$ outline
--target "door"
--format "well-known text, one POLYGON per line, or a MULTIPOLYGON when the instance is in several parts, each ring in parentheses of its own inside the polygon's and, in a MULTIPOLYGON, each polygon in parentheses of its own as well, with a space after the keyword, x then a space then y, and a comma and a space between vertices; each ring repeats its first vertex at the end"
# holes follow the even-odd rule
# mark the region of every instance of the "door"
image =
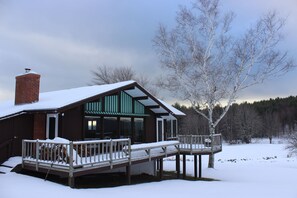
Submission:
POLYGON ((157 118, 156 130, 157 132, 157 141, 164 141, 164 120, 161 118, 157 118))
POLYGON ((58 136, 58 114, 48 114, 47 116, 46 133, 46 138, 49 139, 53 139, 58 136))

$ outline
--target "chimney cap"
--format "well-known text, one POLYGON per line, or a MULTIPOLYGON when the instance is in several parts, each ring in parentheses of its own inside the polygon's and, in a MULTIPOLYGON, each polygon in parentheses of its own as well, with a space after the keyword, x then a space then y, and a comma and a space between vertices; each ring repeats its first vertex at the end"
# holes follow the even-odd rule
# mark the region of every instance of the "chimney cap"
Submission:
POLYGON ((25 68, 25 72, 21 74, 15 76, 17 77, 24 76, 30 74, 40 75, 32 70, 30 69, 32 68, 25 68))
POLYGON ((29 73, 31 70, 31 68, 25 68, 25 73, 29 73))

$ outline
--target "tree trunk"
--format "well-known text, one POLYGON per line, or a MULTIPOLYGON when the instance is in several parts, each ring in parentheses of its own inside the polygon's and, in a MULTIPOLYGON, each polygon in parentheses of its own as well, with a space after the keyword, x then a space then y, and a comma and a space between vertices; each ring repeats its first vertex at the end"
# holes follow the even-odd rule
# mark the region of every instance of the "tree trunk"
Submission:
POLYGON ((209 155, 208 168, 214 168, 214 160, 213 145, 213 136, 215 132, 215 129, 213 124, 211 122, 210 127, 210 131, 211 147, 211 154, 209 155))
POLYGON ((209 155, 208 168, 214 168, 214 154, 213 153, 209 155))

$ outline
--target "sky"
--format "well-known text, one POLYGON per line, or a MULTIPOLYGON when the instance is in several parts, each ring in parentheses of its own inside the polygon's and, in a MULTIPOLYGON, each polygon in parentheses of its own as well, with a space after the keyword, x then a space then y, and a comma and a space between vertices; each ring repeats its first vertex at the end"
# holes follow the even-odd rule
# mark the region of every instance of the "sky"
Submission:
MULTIPOLYGON (((14 98, 15 76, 24 72, 24 68, 30 68, 41 75, 41 92, 52 91, 89 85, 92 81, 92 75, 91 71, 102 65, 110 67, 125 66, 130 66, 139 74, 155 77, 161 72, 159 60, 153 48, 152 40, 160 23, 165 24, 168 28, 173 27, 176 14, 180 5, 191 5, 188 0, 92 0, 0 0, 0 102, 5 100, 14 98)), ((262 15, 270 10, 277 10, 280 15, 287 18, 286 25, 284 31, 285 39, 281 46, 288 51, 290 56, 296 57, 297 37, 297 0, 251 0, 247 1, 231 0, 221 0, 223 11, 233 11, 236 15, 233 25, 233 30, 239 33, 246 29, 262 15)), ((283 76, 265 82, 259 85, 250 88, 241 93, 237 102, 244 101, 249 101, 297 95, 297 68, 283 76)), ((172 103, 178 99, 171 97, 167 97, 167 101, 172 103)))

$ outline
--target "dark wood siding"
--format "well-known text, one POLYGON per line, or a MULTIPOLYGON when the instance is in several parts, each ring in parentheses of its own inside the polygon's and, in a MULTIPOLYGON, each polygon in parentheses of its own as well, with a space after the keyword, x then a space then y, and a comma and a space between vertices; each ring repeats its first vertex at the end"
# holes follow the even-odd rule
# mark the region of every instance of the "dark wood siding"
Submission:
POLYGON ((156 140, 156 118, 155 114, 151 111, 150 110, 146 110, 146 113, 150 115, 150 116, 145 118, 145 142, 155 142, 156 140))
POLYGON ((22 140, 25 139, 32 139, 33 137, 33 125, 34 118, 33 120, 33 115, 25 114, 27 115, 21 115, 0 121, 0 146, 1 144, 0 153, 0 162, 2 162, 7 159, 11 156, 20 156, 21 154, 22 144, 22 140))
POLYGON ((36 113, 35 115, 34 113, 34 126, 33 139, 45 139, 46 137, 46 115, 45 113, 41 114, 36 113))
POLYGON ((80 106, 66 111, 65 112, 60 114, 59 117, 59 136, 73 141, 78 140, 82 140, 83 138, 83 106, 80 106))

